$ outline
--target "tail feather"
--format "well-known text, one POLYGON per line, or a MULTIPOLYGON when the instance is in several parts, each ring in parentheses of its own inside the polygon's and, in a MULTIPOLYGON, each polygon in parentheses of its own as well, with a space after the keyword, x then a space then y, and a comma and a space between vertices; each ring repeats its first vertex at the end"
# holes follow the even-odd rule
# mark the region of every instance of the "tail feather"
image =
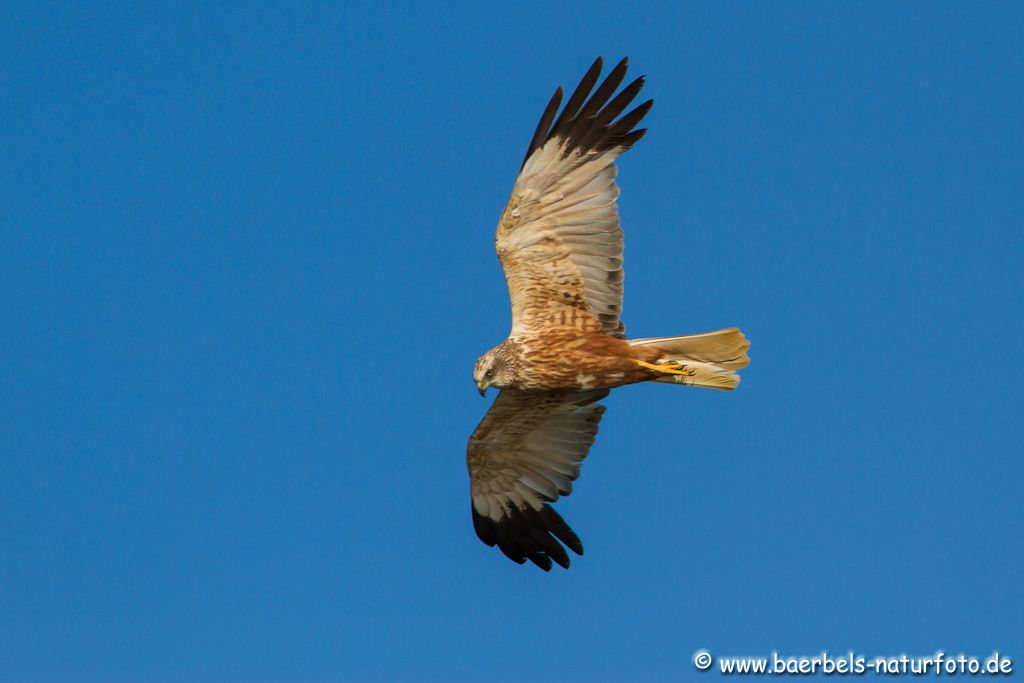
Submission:
POLYGON ((750 343, 738 328, 729 328, 712 332, 676 337, 653 338, 630 340, 630 345, 653 347, 662 354, 658 359, 657 363, 673 363, 684 367, 689 372, 685 375, 669 374, 657 377, 655 381, 730 390, 736 388, 740 381, 738 370, 747 366, 749 359, 746 353, 750 343))

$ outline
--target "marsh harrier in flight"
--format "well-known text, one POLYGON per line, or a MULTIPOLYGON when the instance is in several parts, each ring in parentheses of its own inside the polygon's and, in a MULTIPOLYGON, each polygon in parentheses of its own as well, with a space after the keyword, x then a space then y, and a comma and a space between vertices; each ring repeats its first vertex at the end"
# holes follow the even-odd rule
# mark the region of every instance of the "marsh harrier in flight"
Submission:
POLYGON ((654 103, 649 99, 619 118, 641 90, 645 79, 639 77, 613 96, 626 74, 628 59, 623 59, 594 91, 603 67, 598 57, 559 113, 563 92, 557 88, 537 126, 496 233, 496 250, 506 277, 512 308, 512 329, 507 339, 478 358, 473 375, 481 395, 492 385, 501 391, 469 441, 467 451, 473 525, 480 539, 520 565, 527 560, 548 571, 553 561, 566 569, 570 562, 564 546, 582 556, 580 539, 549 504, 569 493, 596 434, 605 407, 597 404, 614 387, 647 381, 732 390, 739 384, 738 370, 748 365, 748 341, 737 328, 680 337, 627 339, 620 317, 623 289, 623 237, 617 209, 616 158, 643 137, 645 129, 635 129, 654 103))

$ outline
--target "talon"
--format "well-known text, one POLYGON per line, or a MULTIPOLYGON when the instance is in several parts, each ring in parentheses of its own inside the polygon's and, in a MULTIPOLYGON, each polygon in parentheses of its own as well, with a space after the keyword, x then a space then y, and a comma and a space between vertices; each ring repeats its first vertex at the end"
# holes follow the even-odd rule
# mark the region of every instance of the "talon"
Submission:
POLYGON ((669 361, 659 364, 653 364, 637 360, 635 362, 639 365, 646 368, 660 373, 686 376, 691 377, 697 372, 693 369, 687 369, 688 366, 674 361, 669 361))

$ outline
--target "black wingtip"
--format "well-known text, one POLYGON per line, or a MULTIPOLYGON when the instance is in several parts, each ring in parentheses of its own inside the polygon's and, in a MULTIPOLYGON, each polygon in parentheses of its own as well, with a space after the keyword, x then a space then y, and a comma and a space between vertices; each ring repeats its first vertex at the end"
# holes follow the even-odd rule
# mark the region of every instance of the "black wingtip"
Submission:
POLYGON ((563 90, 561 86, 558 86, 551 98, 536 128, 527 151, 526 155, 523 160, 523 166, 534 150, 542 146, 547 136, 553 120, 561 103, 563 95, 563 90))
POLYGON ((538 511, 529 506, 523 510, 513 505, 507 508, 501 520, 496 521, 487 516, 480 515, 471 503, 474 530, 482 542, 492 547, 496 545, 504 555, 517 564, 523 564, 528 560, 544 571, 550 571, 554 563, 568 570, 571 560, 561 544, 576 554, 582 556, 583 546, 578 537, 553 508, 546 504, 538 511))
POLYGON ((568 154, 575 150, 584 153, 592 150, 601 151, 615 147, 625 151, 641 137, 629 138, 630 133, 648 111, 653 101, 649 100, 618 120, 613 121, 633 100, 645 83, 646 76, 641 76, 629 84, 612 100, 612 95, 623 81, 629 64, 629 56, 623 57, 608 74, 603 82, 594 90, 603 67, 603 58, 598 56, 569 98, 556 120, 554 116, 561 101, 562 89, 558 89, 542 115, 524 157, 523 166, 535 152, 556 136, 562 139, 563 153, 568 154))

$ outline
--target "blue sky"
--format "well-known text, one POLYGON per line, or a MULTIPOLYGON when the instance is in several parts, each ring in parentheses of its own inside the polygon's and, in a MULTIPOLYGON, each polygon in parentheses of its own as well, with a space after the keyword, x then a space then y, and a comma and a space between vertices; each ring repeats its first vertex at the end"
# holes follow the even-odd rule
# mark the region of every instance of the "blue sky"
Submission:
POLYGON ((1024 662, 1021 484, 1024 207, 1024 10, 1015 3, 829 3, 557 5, 221 4, 217 8, 10 3, 0 9, 0 374, 0 678, 6 681, 149 681, 678 680, 695 676, 691 654, 859 652, 866 655, 1003 652, 1024 662), (492 234, 536 121, 556 85, 573 86, 598 53, 648 75, 649 135, 619 163, 627 262, 624 319, 632 336, 683 334, 739 324, 754 343, 741 390, 727 393, 645 385, 616 391, 574 494, 557 505, 587 547, 568 572, 516 566, 476 540, 470 523, 464 442, 486 409, 470 378, 474 358, 506 335, 511 317, 492 234))

